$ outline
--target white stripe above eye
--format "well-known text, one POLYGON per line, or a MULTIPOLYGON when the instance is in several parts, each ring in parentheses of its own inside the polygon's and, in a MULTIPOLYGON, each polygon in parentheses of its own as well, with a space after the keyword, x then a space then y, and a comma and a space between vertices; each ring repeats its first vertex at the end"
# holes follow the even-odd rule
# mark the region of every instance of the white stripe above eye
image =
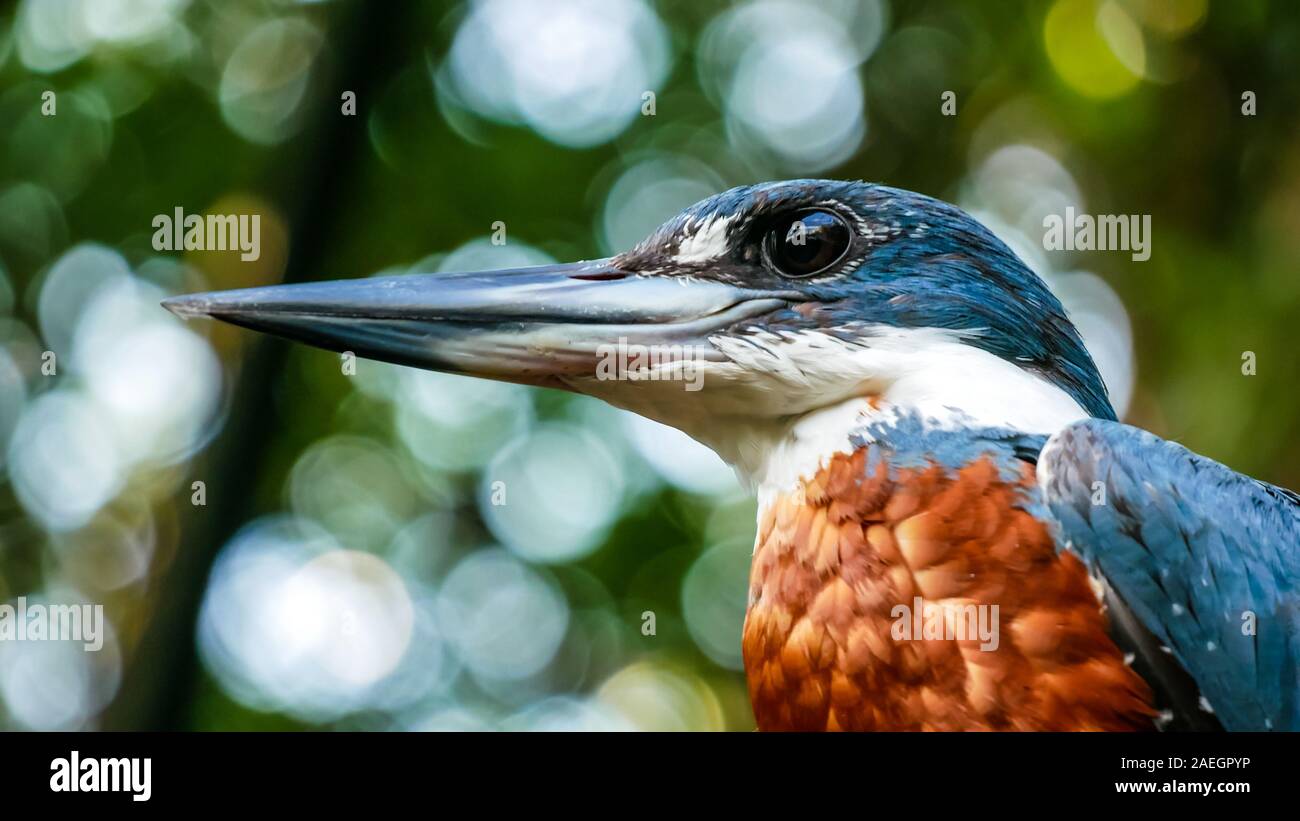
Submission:
POLYGON ((710 262, 726 252, 728 245, 728 231, 731 224, 737 217, 733 215, 725 217, 714 217, 694 227, 693 231, 681 240, 673 262, 681 264, 710 262))

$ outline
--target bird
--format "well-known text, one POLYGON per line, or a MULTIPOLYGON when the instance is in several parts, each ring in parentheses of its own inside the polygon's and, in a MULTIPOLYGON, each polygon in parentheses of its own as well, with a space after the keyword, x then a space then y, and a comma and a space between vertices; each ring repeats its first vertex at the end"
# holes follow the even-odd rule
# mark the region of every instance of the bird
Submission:
POLYGON ((586 394, 681 430, 721 455, 758 499, 757 529, 740 644, 757 729, 783 731, 994 731, 1300 730, 1300 497, 1118 420, 1105 384, 1080 335, 1045 282, 987 227, 952 204, 911 191, 860 181, 799 179, 736 187, 685 208, 628 251, 597 260, 486 272, 390 275, 173 296, 163 305, 183 318, 205 316, 338 352, 409 366, 586 394))

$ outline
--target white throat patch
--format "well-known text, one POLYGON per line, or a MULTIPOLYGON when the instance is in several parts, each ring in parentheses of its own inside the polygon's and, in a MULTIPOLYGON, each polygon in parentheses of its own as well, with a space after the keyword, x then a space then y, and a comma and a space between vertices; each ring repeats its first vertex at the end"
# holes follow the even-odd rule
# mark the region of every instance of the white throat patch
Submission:
POLYGON ((701 390, 687 395, 668 395, 641 382, 616 391, 600 390, 606 399, 681 430, 715 450, 761 498, 787 491, 812 475, 836 453, 851 451, 850 436, 872 419, 902 410, 918 414, 938 426, 972 425, 1008 428, 1025 433, 1049 435, 1088 414, 1063 389, 993 354, 962 342, 959 335, 940 329, 905 329, 880 327, 852 342, 821 331, 771 333, 757 329, 739 335, 714 337, 710 340, 730 361, 706 364, 701 390))

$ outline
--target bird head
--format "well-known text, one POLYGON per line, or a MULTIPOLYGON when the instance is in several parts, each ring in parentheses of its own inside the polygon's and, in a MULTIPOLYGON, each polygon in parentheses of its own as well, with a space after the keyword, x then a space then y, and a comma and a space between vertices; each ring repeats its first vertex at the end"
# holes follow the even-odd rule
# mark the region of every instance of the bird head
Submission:
POLYGON ((1048 287, 1000 239, 960 209, 917 193, 859 182, 796 180, 735 188, 692 205, 627 252, 603 260, 477 273, 404 275, 266 287, 174 297, 163 303, 180 316, 204 315, 321 347, 415 367, 556 388, 592 395, 683 430, 713 448, 753 479, 772 449, 811 416, 853 401, 909 406, 927 415, 952 415, 1042 434, 1082 416, 1114 418, 1104 385, 1080 337, 1048 287))

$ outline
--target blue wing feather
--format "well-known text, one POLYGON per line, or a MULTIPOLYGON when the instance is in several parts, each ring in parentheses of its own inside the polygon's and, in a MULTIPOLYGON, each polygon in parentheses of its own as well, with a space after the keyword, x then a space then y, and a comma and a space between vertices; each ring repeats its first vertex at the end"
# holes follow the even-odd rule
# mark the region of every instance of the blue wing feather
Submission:
POLYGON ((1046 506, 1058 526, 1061 541, 1097 570, 1149 632, 1169 648, 1226 729, 1300 729, 1300 516, 1300 496, 1242 475, 1220 464, 1142 430, 1111 421, 1092 419, 1070 425, 1051 439, 1040 456, 1038 471, 1046 506))

